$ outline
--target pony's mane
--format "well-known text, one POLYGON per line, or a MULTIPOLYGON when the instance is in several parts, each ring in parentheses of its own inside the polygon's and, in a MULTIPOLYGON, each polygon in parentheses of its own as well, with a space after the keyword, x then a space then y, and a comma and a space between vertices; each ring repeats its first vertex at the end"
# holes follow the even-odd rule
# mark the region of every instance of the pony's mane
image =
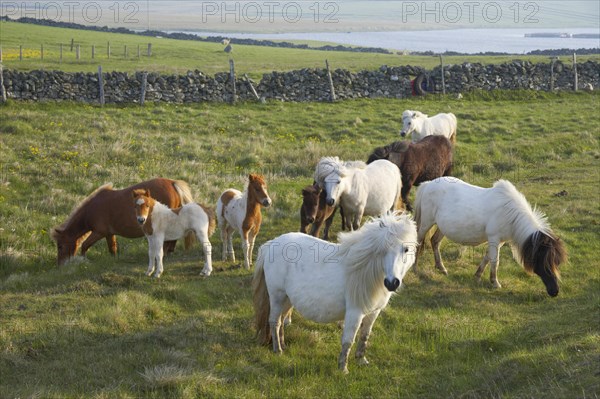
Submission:
POLYGON ((66 221, 59 226, 53 229, 51 236, 56 242, 58 238, 59 231, 63 231, 70 223, 74 221, 84 207, 97 195, 102 191, 109 190, 113 190, 113 183, 108 183, 99 187, 95 190, 89 195, 78 205, 73 209, 66 221))
POLYGON ((332 172, 336 171, 339 173, 344 173, 345 167, 340 159, 336 156, 337 157, 325 157, 321 158, 317 165, 314 176, 314 180, 321 186, 323 186, 326 177, 330 175, 332 172))
POLYGON ((340 258, 350 260, 346 262, 347 272, 347 286, 351 293, 354 303, 365 309, 371 309, 374 298, 371 294, 379 291, 373 287, 380 286, 384 291, 383 282, 384 273, 383 256, 387 253, 389 248, 405 245, 415 245, 417 241, 415 221, 408 215, 403 213, 394 212, 371 220, 363 225, 358 231, 338 233, 339 247, 338 254, 340 258))
POLYGON ((514 227, 514 234, 517 242, 520 246, 530 234, 538 230, 545 234, 551 233, 551 228, 544 213, 536 208, 533 209, 523 194, 516 189, 512 183, 506 180, 499 180, 494 183, 493 187, 497 192, 500 203, 504 212, 504 217, 505 223, 511 223, 514 227))
POLYGON ((250 173, 248 181, 250 182, 253 180, 257 182, 262 185, 264 185, 266 184, 264 176, 260 174, 253 174, 255 173, 251 174, 250 173))
MULTIPOLYGON (((524 195, 515 188, 513 184, 505 180, 500 180, 493 184, 493 188, 497 190, 504 213, 503 221, 513 226, 513 242, 511 242, 511 247, 514 259, 529 272, 532 272, 535 264, 530 258, 531 254, 538 252, 539 243, 544 242, 550 246, 552 241, 557 249, 560 246, 559 250, 563 250, 559 240, 553 232, 544 213, 529 204, 524 195), (545 235, 547 239, 540 237, 545 235)), ((547 263, 548 266, 554 267, 553 263, 547 263)))
POLYGON ((385 159, 389 160, 390 153, 402 153, 406 152, 409 148, 410 142, 406 141, 396 141, 392 143, 382 147, 378 147, 374 149, 372 154, 369 157, 367 163, 370 163, 376 160, 385 159))

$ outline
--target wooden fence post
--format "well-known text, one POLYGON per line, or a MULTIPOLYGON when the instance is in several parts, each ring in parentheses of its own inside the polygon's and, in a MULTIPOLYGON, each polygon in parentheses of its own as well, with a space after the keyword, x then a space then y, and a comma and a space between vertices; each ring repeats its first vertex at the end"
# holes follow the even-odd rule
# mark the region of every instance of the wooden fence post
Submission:
POLYGON ((60 43, 59 48, 59 62, 62 63, 63 59, 63 45, 64 44, 60 43))
POLYGON ((329 64, 327 59, 326 62, 326 67, 329 84, 330 90, 330 100, 331 102, 335 102, 336 100, 336 96, 334 86, 330 69, 329 64))
POLYGON ((101 64, 98 68, 98 72, 99 92, 99 101, 101 106, 105 105, 105 100, 104 87, 103 80, 102 67, 101 64))
POLYGON ((0 103, 4 103, 7 101, 7 97, 6 92, 4 85, 3 71, 3 67, 1 63, 0 65, 0 103))
POLYGON ((77 44, 76 49, 76 59, 79 60, 80 58, 80 44, 77 44))
POLYGON ((110 59, 111 53, 111 49, 110 42, 108 42, 107 45, 107 58, 110 59))
POLYGON ((127 45, 124 45, 124 58, 128 58, 128 52, 127 45))
POLYGON ((146 91, 147 87, 147 80, 148 72, 144 72, 142 76, 142 80, 140 94, 140 106, 143 106, 145 102, 146 91))
POLYGON ((44 46, 45 45, 41 44, 40 57, 42 61, 44 58, 44 46))
POLYGON ((578 91, 578 79, 577 64, 577 60, 576 53, 573 53, 573 65, 574 83, 574 91, 578 91))
POLYGON ((147 51, 147 55, 149 58, 152 54, 152 43, 148 43, 147 51))
POLYGON ((441 76, 442 92, 444 95, 446 94, 445 81, 444 67, 443 56, 441 53, 439 56, 440 60, 441 72, 441 76))
POLYGON ((95 57, 95 45, 92 45, 91 50, 91 58, 94 59, 95 57))
POLYGON ((72 37, 70 47, 70 51, 73 52, 74 46, 74 40, 72 37))
POLYGON ((248 74, 244 74, 244 77, 253 94, 256 99, 256 100, 260 101, 260 98, 254 87, 251 82, 247 75, 248 74))
POLYGON ((231 103, 233 104, 235 103, 237 99, 236 84, 235 77, 235 73, 234 60, 230 58, 229 62, 230 66, 230 79, 232 87, 232 92, 231 103))
POLYGON ((22 61, 23 57, 22 45, 19 45, 19 60, 22 61))

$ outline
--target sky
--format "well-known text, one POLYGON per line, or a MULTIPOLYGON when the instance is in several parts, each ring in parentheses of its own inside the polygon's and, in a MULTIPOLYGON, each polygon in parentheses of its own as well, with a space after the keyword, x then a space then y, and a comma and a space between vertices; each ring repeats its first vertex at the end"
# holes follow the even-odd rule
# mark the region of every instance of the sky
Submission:
POLYGON ((537 28, 541 30, 551 28, 590 28, 590 32, 600 33, 600 0, 534 0, 417 0, 413 1, 385 0, 242 0, 235 1, 223 0, 208 1, 188 0, 165 1, 149 0, 119 0, 12 1, 0 0, 0 15, 6 15, 12 18, 27 17, 112 27, 120 26, 136 30, 144 29, 231 32, 300 32, 391 31, 478 28, 537 28))

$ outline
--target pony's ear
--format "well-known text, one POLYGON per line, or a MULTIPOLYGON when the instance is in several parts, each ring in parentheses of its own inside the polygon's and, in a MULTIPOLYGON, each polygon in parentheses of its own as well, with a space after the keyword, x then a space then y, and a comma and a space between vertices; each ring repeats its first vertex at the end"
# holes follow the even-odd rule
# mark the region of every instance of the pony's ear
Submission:
POLYGON ((59 241, 58 240, 64 231, 63 229, 59 228, 53 228, 50 234, 51 238, 55 241, 59 241))

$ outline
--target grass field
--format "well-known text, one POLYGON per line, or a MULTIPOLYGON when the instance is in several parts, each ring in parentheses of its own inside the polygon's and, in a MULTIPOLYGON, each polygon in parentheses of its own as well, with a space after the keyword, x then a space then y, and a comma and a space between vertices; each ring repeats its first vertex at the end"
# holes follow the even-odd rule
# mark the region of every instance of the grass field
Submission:
MULTIPOLYGON (((439 65, 439 57, 368 53, 336 52, 237 45, 234 40, 234 51, 230 54, 224 53, 222 44, 173 40, 162 38, 151 38, 142 36, 56 28, 10 22, 0 22, 0 41, 3 53, 3 63, 6 68, 28 71, 37 69, 96 72, 100 64, 104 70, 133 71, 140 70, 179 73, 197 69, 209 74, 229 71, 229 58, 235 59, 237 75, 241 76, 245 73, 258 80, 265 73, 273 71, 286 71, 305 68, 324 68, 327 58, 332 68, 341 68, 353 71, 378 69, 381 65, 416 65, 430 68, 439 65), (75 50, 70 51, 71 39, 81 46, 81 60, 76 60, 75 50), (150 41, 153 54, 150 58, 144 55, 150 41), (110 41, 112 58, 107 59, 107 45, 110 41), (19 46, 23 46, 23 60, 19 61, 19 46), (63 61, 60 63, 60 47, 63 43, 63 61), (95 45, 95 58, 91 59, 92 45, 95 45), (41 48, 44 44, 44 59, 41 61, 41 48), (141 59, 137 58, 138 44, 141 50, 141 59), (124 45, 128 50, 128 59, 124 55, 124 45)), ((460 64, 464 62, 480 62, 486 64, 507 62, 516 58, 529 60, 533 62, 550 62, 547 56, 453 56, 444 58, 445 64, 460 64)), ((589 59, 599 60, 599 55, 577 57, 581 63, 589 59)))
POLYGON ((600 396, 600 365, 599 189, 599 94, 587 93, 492 92, 466 94, 462 101, 442 96, 405 100, 362 100, 330 104, 244 103, 234 107, 221 104, 121 106, 96 107, 69 103, 10 103, 0 108, 0 215, 0 397, 88 398, 305 397, 594 398, 600 396), (401 111, 409 107, 430 113, 454 111, 459 121, 455 175, 474 184, 489 186, 499 178, 508 179, 547 215, 554 229, 568 246, 571 261, 562 268, 561 294, 556 298, 549 298, 540 279, 526 274, 512 259, 508 247, 502 250, 498 277, 504 288, 493 290, 486 279, 479 285, 472 278, 484 248, 467 248, 445 241, 442 251, 450 276, 435 272, 430 249, 426 249, 419 276, 409 272, 405 285, 376 322, 369 349, 371 365, 365 367, 349 362, 350 374, 344 377, 336 369, 342 331, 335 325, 319 325, 296 315, 287 332, 288 351, 277 357, 253 339, 250 273, 221 260, 219 233, 212 237, 215 272, 208 278, 200 278, 200 250, 180 251, 165 259, 165 272, 159 281, 144 276, 148 257, 145 240, 121 240, 118 258, 112 258, 101 241, 88 252, 88 257, 57 268, 55 247, 48 235, 89 192, 110 180, 119 188, 157 175, 188 180, 198 201, 214 205, 220 192, 229 187, 242 188, 248 172, 264 172, 275 205, 266 211, 257 244, 299 227, 300 189, 311 182, 314 166, 322 155, 337 155, 345 159, 365 159, 373 148, 397 140, 401 111))

